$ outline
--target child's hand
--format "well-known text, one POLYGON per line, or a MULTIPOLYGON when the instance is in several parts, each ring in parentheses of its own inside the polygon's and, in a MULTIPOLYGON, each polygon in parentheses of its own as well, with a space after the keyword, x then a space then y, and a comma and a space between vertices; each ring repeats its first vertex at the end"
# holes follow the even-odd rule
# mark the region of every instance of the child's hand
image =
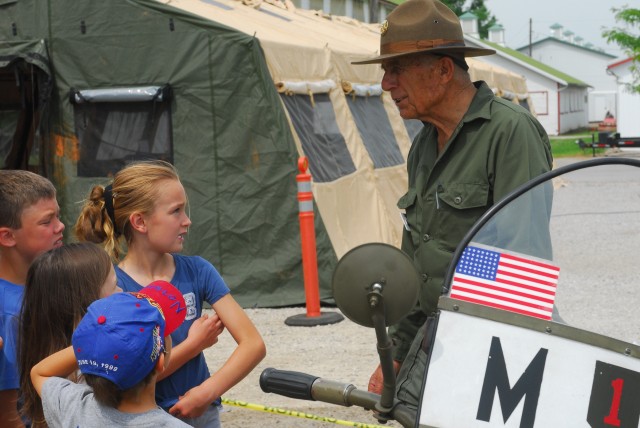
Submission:
POLYGON ((174 406, 169 409, 170 414, 176 417, 189 418, 193 418, 201 416, 211 404, 215 398, 211 398, 204 388, 198 387, 194 387, 185 393, 174 406))
POLYGON ((218 337, 224 330, 224 324, 216 313, 212 314, 208 319, 213 321, 214 325, 214 329, 216 332, 216 338, 214 343, 217 343, 218 339, 218 337))
POLYGON ((209 316, 205 314, 193 323, 189 330, 187 340, 193 341, 199 351, 200 352, 217 343, 218 337, 224 329, 224 326, 217 315, 209 316))

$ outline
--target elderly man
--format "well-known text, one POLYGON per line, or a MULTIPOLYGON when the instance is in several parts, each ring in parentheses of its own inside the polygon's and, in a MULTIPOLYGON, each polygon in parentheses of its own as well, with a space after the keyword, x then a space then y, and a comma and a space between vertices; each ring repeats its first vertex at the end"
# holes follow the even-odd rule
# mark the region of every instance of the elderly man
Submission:
MULTIPOLYGON (((423 280, 419 297, 419 308, 389 330, 395 345, 394 354, 399 399, 413 409, 418 407, 426 362, 425 321, 436 309, 446 271, 454 250, 466 232, 487 209, 517 186, 551 169, 552 159, 549 140, 542 126, 527 110, 509 101, 496 97, 484 81, 471 82, 465 57, 489 55, 496 51, 465 46, 459 19, 448 7, 436 0, 408 0, 396 8, 382 25, 380 56, 354 64, 381 63, 384 73, 382 88, 389 92, 404 119, 420 119, 424 126, 414 140, 407 160, 409 189, 397 204, 406 217, 401 249, 411 256, 423 280)), ((379 366, 370 379, 369 390, 380 393, 382 386, 382 374, 379 366)))

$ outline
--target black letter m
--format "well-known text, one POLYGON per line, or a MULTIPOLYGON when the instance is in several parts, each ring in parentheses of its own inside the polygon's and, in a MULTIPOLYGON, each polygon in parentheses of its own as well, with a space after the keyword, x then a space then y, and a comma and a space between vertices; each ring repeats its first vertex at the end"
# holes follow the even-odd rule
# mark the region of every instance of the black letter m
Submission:
POLYGON ((533 428, 536 412, 548 349, 540 349, 525 371, 512 388, 510 386, 505 360, 499 337, 493 337, 491 344, 477 415, 478 420, 489 422, 495 393, 493 392, 497 389, 504 422, 506 422, 522 398, 525 397, 520 428, 533 428))

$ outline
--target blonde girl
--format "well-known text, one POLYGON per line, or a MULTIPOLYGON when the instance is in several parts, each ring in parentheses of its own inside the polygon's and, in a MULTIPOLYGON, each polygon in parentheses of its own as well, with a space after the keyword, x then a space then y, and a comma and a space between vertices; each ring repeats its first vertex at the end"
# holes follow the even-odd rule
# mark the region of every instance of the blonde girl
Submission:
POLYGON ((94 186, 73 229, 78 239, 100 243, 118 260, 116 271, 119 285, 126 291, 138 291, 144 285, 156 280, 168 280, 181 291, 185 299, 187 315, 184 324, 172 334, 174 348, 170 365, 157 385, 156 398, 159 405, 192 426, 206 427, 219 426, 219 399, 224 393, 241 380, 265 357, 266 350, 263 340, 252 322, 231 295, 228 287, 212 264, 198 256, 180 255, 191 221, 187 213, 187 195, 176 170, 171 164, 160 161, 132 163, 114 175, 113 183, 107 186, 94 186), (237 343, 237 347, 224 364, 211 375, 208 370, 202 349, 191 341, 190 327, 201 318, 203 300, 211 305, 217 315, 202 322, 212 324, 219 319, 237 343), (122 257, 122 244, 126 244, 126 254, 122 257))

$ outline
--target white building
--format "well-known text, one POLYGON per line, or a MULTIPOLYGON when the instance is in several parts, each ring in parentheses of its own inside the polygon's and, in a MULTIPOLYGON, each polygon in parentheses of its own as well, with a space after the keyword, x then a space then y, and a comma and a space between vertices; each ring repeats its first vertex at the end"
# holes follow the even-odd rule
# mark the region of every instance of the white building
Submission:
POLYGON ((617 57, 595 48, 590 44, 583 44, 583 40, 580 36, 576 36, 572 31, 566 30, 559 24, 555 24, 551 27, 551 36, 519 48, 518 51, 554 68, 577 78, 591 86, 588 96, 588 121, 593 122, 598 122, 603 120, 607 111, 616 116, 616 82, 607 73, 607 65, 617 57))
POLYGON ((633 62, 633 58, 628 58, 609 65, 607 68, 608 73, 615 77, 617 88, 618 99, 617 110, 618 114, 617 119, 617 131, 622 138, 635 137, 640 139, 640 94, 631 92, 628 87, 633 81, 633 76, 631 68, 633 62))
POLYGON ((547 65, 533 59, 515 50, 505 47, 493 42, 477 39, 465 34, 465 45, 496 50, 496 55, 477 57, 476 59, 524 76, 526 80, 529 93, 538 119, 549 135, 557 135, 588 126, 587 109, 587 96, 589 85, 582 81, 559 71, 547 65))

